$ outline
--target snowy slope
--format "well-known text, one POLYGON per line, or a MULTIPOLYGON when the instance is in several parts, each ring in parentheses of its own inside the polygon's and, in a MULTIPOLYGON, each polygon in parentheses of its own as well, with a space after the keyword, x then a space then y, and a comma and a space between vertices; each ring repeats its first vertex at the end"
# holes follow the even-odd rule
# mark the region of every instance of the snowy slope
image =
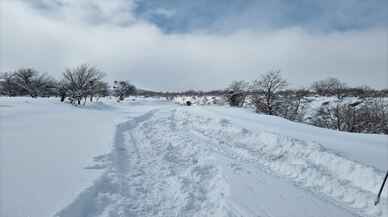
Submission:
POLYGON ((225 109, 222 107, 213 106, 211 107, 203 107, 209 115, 230 118, 235 125, 248 128, 254 131, 265 131, 296 138, 302 140, 315 142, 321 144, 328 149, 353 160, 358 161, 384 171, 388 169, 388 136, 384 135, 362 134, 350 133, 315 127, 310 125, 289 121, 279 117, 257 114, 253 114, 240 108, 233 108, 225 109))
MULTIPOLYGON (((337 204, 364 216, 387 216, 387 208, 373 207, 373 198, 384 175, 383 171, 376 168, 386 166, 388 144, 387 136, 345 134, 301 124, 296 124, 283 119, 262 115, 255 116, 240 109, 233 110, 216 107, 205 107, 195 110, 191 109, 189 113, 200 113, 195 117, 212 117, 201 119, 205 120, 202 127, 193 125, 200 132, 210 138, 215 142, 222 144, 221 150, 225 151, 230 148, 230 155, 259 164, 274 174, 286 178, 295 184, 309 191, 315 192, 337 204), (372 144, 373 148, 363 146, 355 141, 363 137, 364 144, 372 144), (370 162, 378 162, 371 167, 359 162, 366 159, 370 162), (364 154, 361 159, 356 158, 354 149, 358 149, 355 153, 360 153, 364 149, 364 154), (374 157, 379 157, 380 161, 373 161, 374 157), (333 144, 337 140, 337 147, 333 144), (344 151, 339 154, 338 150, 344 151)), ((387 198, 387 188, 383 196, 387 198)), ((189 123, 200 123, 194 120, 189 123)), ((386 203, 382 207, 386 206, 386 203)))
MULTIPOLYGON (((109 100, 82 109, 71 107, 48 100, 42 100, 14 111, 8 107, 25 103, 19 100, 0 99, 2 118, 2 154, 1 199, 6 211, 2 216, 18 216, 13 208, 20 207, 18 211, 38 205, 45 211, 28 214, 32 217, 50 215, 56 210, 59 217, 118 216, 286 216, 388 216, 388 189, 384 190, 382 202, 374 207, 373 202, 386 168, 388 155, 388 137, 379 135, 362 135, 338 132, 295 123, 279 118, 256 114, 247 110, 218 106, 181 106, 158 100, 132 99, 119 104, 109 100), (77 135, 86 146, 84 150, 78 149, 79 143, 68 142, 69 138, 60 140, 60 144, 68 147, 68 156, 62 156, 53 148, 47 150, 48 143, 28 132, 25 140, 15 137, 12 132, 27 132, 30 128, 22 123, 27 119, 30 124, 54 133, 53 126, 65 128, 57 122, 62 114, 71 122, 81 117, 94 119, 83 126, 93 128, 86 133, 82 127, 66 128, 70 135, 77 135), (54 154, 62 171, 35 162, 37 156, 19 155, 20 148, 32 143, 43 159, 54 154), (29 188, 35 189, 45 203, 41 204, 25 196, 29 194, 19 190, 11 182, 18 179, 29 188), (24 168, 13 161, 29 160, 28 165, 42 169, 41 177, 31 177, 39 181, 30 182, 24 168), (88 174, 95 170, 83 170, 84 165, 99 169, 95 176, 88 174), (57 176, 63 172, 67 175, 52 181, 46 176, 57 176), (87 178, 85 182, 66 184, 74 179, 87 178), (65 197, 62 186, 74 186, 66 191, 71 192, 65 197), (57 109, 56 113, 42 108, 48 106, 57 109), (15 170, 13 175, 3 169, 4 161, 6 170, 15 170), (90 161, 91 156, 97 156, 93 165, 90 161), (113 150, 104 152, 109 144, 113 150), (24 113, 27 117, 18 119, 19 115, 24 113), (94 145, 96 151, 86 148, 94 145), (16 146, 14 150, 5 144, 16 146), (73 154, 80 157, 69 159, 73 154), (81 188, 86 188, 76 197, 81 188), (55 187, 45 189, 46 185, 55 187), (12 200, 7 198, 12 195, 12 200)), ((49 134, 47 141, 55 135, 49 134)))

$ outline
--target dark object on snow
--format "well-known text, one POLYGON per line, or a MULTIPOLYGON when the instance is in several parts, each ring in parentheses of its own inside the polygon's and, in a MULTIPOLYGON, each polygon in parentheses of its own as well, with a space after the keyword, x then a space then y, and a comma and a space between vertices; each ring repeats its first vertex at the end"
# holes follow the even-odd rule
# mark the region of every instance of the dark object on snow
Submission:
POLYGON ((192 105, 191 101, 186 101, 186 105, 189 106, 191 106, 192 105))
POLYGON ((381 194, 382 192, 387 179, 388 175, 388 171, 387 171, 383 182, 379 191, 378 195, 374 204, 375 204, 375 207, 380 201, 381 194))
POLYGON ((363 102, 359 101, 355 101, 357 102, 354 102, 350 104, 349 105, 349 106, 354 107, 355 107, 361 104, 363 102))
POLYGON ((66 95, 65 94, 61 94, 60 97, 61 98, 60 101, 63 102, 65 101, 66 95))
POLYGON ((246 93, 239 91, 230 91, 227 95, 227 101, 229 102, 230 106, 238 107, 242 107, 245 101, 246 95, 246 93))

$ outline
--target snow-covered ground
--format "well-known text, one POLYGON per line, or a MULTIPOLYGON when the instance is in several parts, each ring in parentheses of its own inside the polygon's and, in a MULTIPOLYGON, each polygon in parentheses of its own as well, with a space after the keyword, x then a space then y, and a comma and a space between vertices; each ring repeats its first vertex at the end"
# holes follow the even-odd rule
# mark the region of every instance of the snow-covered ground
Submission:
POLYGON ((278 216, 388 216, 388 188, 384 191, 381 203, 377 206, 372 205, 388 164, 388 136, 344 133, 292 122, 281 118, 255 114, 249 110, 232 108, 225 106, 182 106, 157 99, 130 99, 120 103, 108 100, 80 108, 61 103, 56 99, 0 98, 1 129, 0 152, 1 162, 0 203, 1 217, 40 217, 57 215, 61 217, 130 216, 278 216))
MULTIPOLYGON (((40 217, 51 216, 68 204, 85 188, 93 184, 94 180, 102 174, 102 170, 84 169, 94 166, 93 157, 109 152, 111 148, 116 125, 132 117, 143 114, 150 107, 144 106, 129 107, 126 103, 117 104, 114 100, 110 100, 106 103, 96 103, 82 107, 75 107, 68 104, 60 103, 58 98, 33 99, 28 97, 19 97, 15 98, 1 97, 0 102, 0 217, 40 217)), ((127 102, 133 104, 137 102, 127 102)))

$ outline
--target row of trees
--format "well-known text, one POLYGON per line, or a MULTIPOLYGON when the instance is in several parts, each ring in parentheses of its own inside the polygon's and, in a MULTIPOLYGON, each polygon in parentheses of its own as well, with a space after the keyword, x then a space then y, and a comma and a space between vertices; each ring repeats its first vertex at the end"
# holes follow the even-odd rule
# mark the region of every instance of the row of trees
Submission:
POLYGON ((66 69, 61 80, 56 80, 46 74, 42 74, 32 68, 20 69, 13 72, 9 72, 0 74, 0 95, 15 96, 24 96, 39 97, 59 96, 61 101, 69 100, 72 104, 76 104, 80 105, 82 101, 85 103, 88 98, 91 102, 96 98, 112 95, 118 97, 119 102, 120 101, 127 97, 136 93, 136 87, 127 81, 115 81, 112 88, 108 83, 104 81, 105 73, 104 73, 95 67, 84 64, 70 69, 66 69))
POLYGON ((0 81, 0 91, 1 95, 15 96, 28 95, 32 97, 43 96, 49 96, 55 94, 56 81, 50 77, 45 74, 41 74, 35 70, 27 68, 28 69, 21 69, 11 73, 5 73, 1 74, 0 81))
POLYGON ((349 103, 341 101, 338 101, 334 103, 324 103, 319 109, 316 115, 311 118, 311 123, 316 126, 332 129, 336 129, 342 131, 362 133, 367 133, 388 134, 388 107, 387 102, 384 102, 384 98, 380 97, 373 97, 369 98, 365 98, 355 102, 349 103))
POLYGON ((292 90, 286 89, 288 85, 287 81, 283 79, 279 71, 271 71, 261 75, 260 78, 251 82, 241 81, 235 81, 230 84, 225 95, 225 99, 232 106, 242 106, 246 103, 252 103, 258 113, 262 113, 279 116, 295 121, 303 121, 317 126, 344 131, 354 132, 375 133, 381 133, 388 134, 388 106, 384 99, 388 94, 387 90, 376 91, 368 87, 352 88, 348 87, 345 83, 335 78, 330 78, 313 83, 309 89, 302 89, 292 90), (304 107, 310 99, 306 96, 316 96, 333 96, 337 99, 331 102, 329 101, 321 105, 315 115, 306 120, 304 114, 304 107), (352 96, 358 99, 356 102, 343 100, 347 96, 352 96))
POLYGON ((377 91, 368 87, 352 88, 335 78, 330 78, 313 83, 309 89, 301 89, 293 90, 287 89, 288 84, 286 80, 282 78, 280 71, 271 71, 261 75, 258 79, 251 82, 243 81, 235 81, 224 91, 215 91, 207 92, 190 90, 185 92, 177 93, 172 92, 138 91, 135 86, 126 81, 114 81, 112 88, 104 79, 106 74, 95 67, 85 64, 65 70, 61 79, 57 80, 47 75, 30 68, 21 69, 11 72, 0 74, 0 95, 41 97, 56 96, 62 101, 68 101, 73 104, 85 104, 88 99, 92 101, 101 97, 114 96, 120 101, 126 97, 137 93, 152 96, 163 96, 170 98, 179 95, 193 95, 201 97, 207 95, 224 95, 227 102, 232 106, 240 107, 247 103, 253 104, 257 112, 284 117, 290 120, 307 122, 317 126, 353 132, 380 133, 388 134, 388 113, 387 102, 382 98, 388 96, 388 90, 377 91), (336 96, 336 101, 322 104, 315 116, 305 120, 304 107, 313 95, 328 96, 336 96), (347 96, 356 96, 359 100, 355 102, 348 102, 343 99, 347 96))
MULTIPOLYGON (((242 81, 234 81, 227 89, 227 94, 225 95, 226 101, 228 101, 231 106, 235 106, 242 107, 246 101, 247 96, 250 96, 253 103, 254 103, 257 112, 265 113, 271 115, 277 115, 280 110, 277 107, 282 96, 287 95, 287 98, 290 99, 294 96, 298 96, 297 99, 301 98, 306 94, 308 94, 308 91, 300 90, 294 92, 292 91, 284 91, 288 84, 286 80, 281 77, 280 71, 271 71, 265 74, 262 74, 260 78, 252 82, 242 81)), ((285 100, 281 100, 283 104, 285 100)))

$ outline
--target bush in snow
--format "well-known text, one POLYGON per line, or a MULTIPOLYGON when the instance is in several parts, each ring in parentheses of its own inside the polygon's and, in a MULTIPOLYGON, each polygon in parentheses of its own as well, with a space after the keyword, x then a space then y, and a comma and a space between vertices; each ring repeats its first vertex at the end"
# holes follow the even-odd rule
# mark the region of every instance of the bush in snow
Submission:
POLYGON ((136 87, 128 82, 129 81, 114 81, 113 92, 114 96, 118 97, 119 98, 118 101, 120 101, 124 100, 124 98, 134 94, 136 93, 136 87))
POLYGON ((325 103, 318 109, 317 113, 313 119, 313 123, 315 126, 332 129, 342 130, 346 126, 343 126, 345 121, 345 115, 352 110, 347 110, 347 107, 344 105, 340 105, 339 103, 335 105, 331 105, 330 103, 325 103))
POLYGON ((233 81, 226 90, 225 99, 229 104, 230 106, 241 107, 244 105, 245 99, 246 99, 249 86, 249 83, 245 81, 241 80, 242 81, 233 81))
POLYGON ((362 133, 367 133, 388 134, 388 108, 387 104, 384 100, 384 98, 378 97, 374 98, 369 98, 362 100, 357 100, 354 102, 346 103, 342 101, 336 101, 332 103, 324 103, 319 109, 312 122, 315 126, 338 130, 342 131, 362 133))
POLYGON ((277 98, 274 99, 273 104, 273 114, 293 121, 302 121, 303 119, 303 112, 306 101, 305 97, 309 94, 309 91, 305 89, 301 89, 297 90, 292 90, 282 91, 277 98))
POLYGON ((95 93, 97 97, 97 99, 100 97, 106 97, 110 95, 111 93, 111 91, 108 83, 106 82, 98 82, 95 88, 95 93))
POLYGON ((351 132, 375 133, 381 133, 388 134, 388 103, 385 98, 379 97, 369 98, 365 100, 365 103, 361 104, 357 110, 356 110, 354 131, 351 132))
POLYGON ((312 85, 312 89, 315 90, 316 93, 321 96, 337 96, 339 99, 343 97, 347 86, 345 83, 336 78, 328 78, 326 79, 314 82, 312 85))

